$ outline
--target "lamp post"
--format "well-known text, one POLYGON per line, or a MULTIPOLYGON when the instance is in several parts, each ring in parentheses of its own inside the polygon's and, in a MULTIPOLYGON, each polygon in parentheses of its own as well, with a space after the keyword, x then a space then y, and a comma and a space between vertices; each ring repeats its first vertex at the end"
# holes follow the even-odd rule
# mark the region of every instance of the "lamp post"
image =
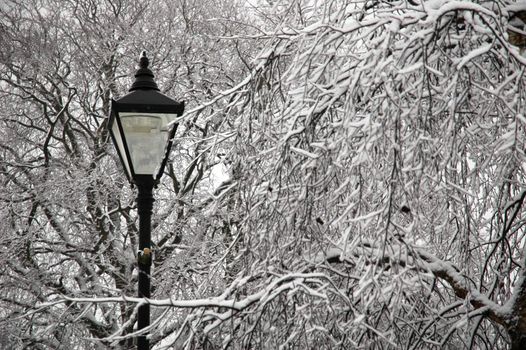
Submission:
MULTIPOLYGON (((138 189, 137 204, 139 220, 138 273, 138 297, 143 298, 150 298, 150 269, 152 262, 151 235, 151 217, 154 199, 153 194, 153 189, 162 176, 172 144, 177 124, 172 122, 184 113, 184 102, 178 102, 160 93, 151 70, 148 68, 149 62, 144 51, 140 59, 140 67, 135 74, 135 81, 130 89, 128 94, 117 100, 112 100, 110 117, 108 123, 108 127, 128 179, 132 185, 136 185, 138 189)), ((138 331, 148 327, 150 322, 150 310, 149 303, 139 306, 137 320, 138 331)), ((142 350, 149 349, 149 341, 146 335, 139 335, 137 341, 137 349, 142 350)))

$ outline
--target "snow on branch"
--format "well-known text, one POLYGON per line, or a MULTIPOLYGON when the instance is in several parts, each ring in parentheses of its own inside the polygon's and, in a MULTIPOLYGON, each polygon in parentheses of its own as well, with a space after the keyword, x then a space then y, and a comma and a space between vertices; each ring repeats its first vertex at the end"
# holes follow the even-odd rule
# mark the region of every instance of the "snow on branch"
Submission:
POLYGON ((395 265, 410 269, 416 269, 423 272, 430 272, 436 277, 446 282, 458 298, 468 301, 481 314, 485 315, 497 323, 506 326, 509 321, 510 313, 509 307, 497 304, 473 286, 470 282, 460 271, 455 265, 450 262, 442 260, 425 250, 419 247, 410 247, 407 245, 392 245, 385 250, 371 242, 362 242, 362 244, 349 248, 347 252, 338 247, 331 248, 323 256, 323 260, 332 264, 339 263, 354 264, 348 257, 353 256, 357 258, 363 258, 367 260, 369 264, 379 266, 386 268, 395 265))
MULTIPOLYGON (((116 297, 76 297, 62 296, 52 301, 38 304, 33 312, 40 312, 44 309, 65 303, 86 303, 90 304, 113 303, 123 303, 141 305, 148 304, 154 307, 167 308, 193 309, 202 308, 219 308, 240 311, 247 308, 255 303, 259 303, 261 307, 286 291, 302 288, 306 293, 319 298, 327 298, 324 294, 318 292, 307 286, 312 283, 319 284, 319 280, 323 280, 328 278, 325 274, 319 273, 291 273, 286 275, 270 278, 269 282, 262 285, 262 289, 243 298, 227 298, 235 292, 232 288, 228 288, 223 294, 217 297, 187 300, 179 300, 173 297, 161 299, 153 299, 124 296, 116 297)), ((246 277, 233 282, 234 289, 240 288, 251 279, 246 277)))

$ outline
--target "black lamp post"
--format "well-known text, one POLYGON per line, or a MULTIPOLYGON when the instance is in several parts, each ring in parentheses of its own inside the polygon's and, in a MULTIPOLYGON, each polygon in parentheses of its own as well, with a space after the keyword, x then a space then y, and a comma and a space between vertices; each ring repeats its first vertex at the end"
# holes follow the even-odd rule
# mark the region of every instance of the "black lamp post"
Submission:
MULTIPOLYGON (((144 51, 140 59, 140 67, 135 76, 135 80, 127 95, 117 100, 112 100, 111 113, 109 118, 108 127, 129 181, 138 188, 137 204, 139 220, 138 275, 138 297, 143 298, 150 298, 150 269, 152 262, 151 237, 151 216, 154 199, 152 193, 153 188, 158 182, 163 173, 171 147, 177 124, 172 121, 184 113, 184 103, 177 102, 159 92, 153 73, 148 67, 149 62, 144 51)), ((140 305, 138 312, 138 330, 148 327, 150 322, 150 311, 149 304, 140 305)), ((137 341, 137 349, 142 350, 149 349, 149 341, 145 335, 140 335, 137 341)))

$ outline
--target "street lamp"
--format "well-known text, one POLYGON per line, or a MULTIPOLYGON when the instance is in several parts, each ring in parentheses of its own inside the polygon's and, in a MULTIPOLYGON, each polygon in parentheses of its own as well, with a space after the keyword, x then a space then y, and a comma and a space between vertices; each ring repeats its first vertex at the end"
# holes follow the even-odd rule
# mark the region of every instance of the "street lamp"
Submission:
MULTIPOLYGON (((154 201, 152 190, 162 176, 172 144, 177 125, 174 120, 184 112, 184 102, 178 102, 160 93, 151 70, 148 68, 149 62, 144 51, 140 59, 140 67, 135 74, 135 80, 127 95, 117 100, 112 100, 111 109, 108 126, 112 138, 129 181, 138 188, 137 204, 139 219, 138 278, 138 296, 142 298, 150 298, 150 269, 152 261, 151 240, 151 215, 154 201)), ((139 306, 137 319, 138 325, 138 330, 148 327, 150 320, 150 308, 148 303, 139 306)), ((149 349, 149 341, 145 335, 140 335, 137 341, 137 349, 142 350, 149 349)))

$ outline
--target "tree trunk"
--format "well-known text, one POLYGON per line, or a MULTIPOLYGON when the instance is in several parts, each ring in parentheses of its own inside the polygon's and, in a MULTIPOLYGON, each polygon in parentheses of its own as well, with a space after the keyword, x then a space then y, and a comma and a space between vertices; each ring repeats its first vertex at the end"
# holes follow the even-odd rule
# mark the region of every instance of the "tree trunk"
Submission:
POLYGON ((511 350, 522 350, 526 349, 526 333, 521 331, 522 330, 514 330, 509 332, 511 343, 511 350))

